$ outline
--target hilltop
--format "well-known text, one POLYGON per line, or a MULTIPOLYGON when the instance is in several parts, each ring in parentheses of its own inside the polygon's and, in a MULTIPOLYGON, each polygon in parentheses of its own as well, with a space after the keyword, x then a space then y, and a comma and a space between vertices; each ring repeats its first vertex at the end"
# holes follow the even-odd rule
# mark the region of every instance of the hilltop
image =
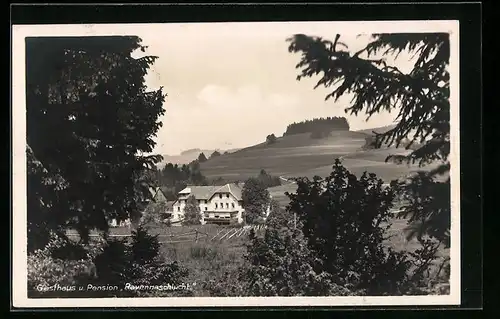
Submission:
POLYGON ((203 175, 210 179, 221 178, 228 181, 240 181, 258 174, 261 169, 274 176, 281 176, 282 185, 270 188, 271 195, 285 206, 288 201, 284 191, 294 192, 297 186, 288 179, 295 177, 307 177, 311 178, 316 175, 324 177, 330 174, 335 158, 340 158, 344 166, 359 177, 364 171, 372 172, 387 182, 393 179, 407 176, 418 169, 418 165, 401 165, 385 162, 386 156, 398 154, 406 154, 410 151, 403 148, 387 147, 379 149, 363 149, 367 138, 374 131, 381 133, 393 127, 386 126, 360 131, 332 131, 328 137, 318 139, 312 138, 310 133, 288 135, 276 138, 274 143, 265 142, 235 151, 235 152, 211 159, 201 164, 200 168, 203 175))
POLYGON ((230 154, 215 158, 201 164, 201 171, 208 178, 222 178, 230 180, 242 180, 257 175, 262 168, 272 175, 281 176, 289 176, 313 168, 331 164, 335 158, 351 153, 361 148, 365 142, 366 134, 352 131, 333 131, 328 137, 317 139, 311 138, 310 133, 294 134, 277 138, 275 142, 271 144, 265 142, 239 150, 230 154))
MULTIPOLYGON (((208 158, 216 149, 201 149, 197 148, 195 149, 191 149, 183 151, 179 154, 175 155, 164 154, 162 162, 157 165, 162 168, 165 164, 169 163, 181 165, 184 164, 188 164, 194 160, 197 159, 200 153, 204 153, 208 158)), ((239 149, 233 149, 223 150, 217 149, 218 152, 223 153, 227 152, 231 153, 239 149)))
POLYGON ((360 130, 355 131, 358 132, 367 134, 372 135, 373 135, 373 132, 379 133, 384 133, 396 127, 396 124, 392 124, 394 125, 389 125, 381 127, 372 128, 360 130))

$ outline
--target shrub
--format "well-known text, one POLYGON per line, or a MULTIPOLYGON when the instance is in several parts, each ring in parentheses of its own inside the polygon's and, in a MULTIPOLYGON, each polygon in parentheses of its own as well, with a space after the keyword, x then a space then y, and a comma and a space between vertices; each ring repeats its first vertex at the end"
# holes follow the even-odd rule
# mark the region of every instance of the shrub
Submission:
POLYGON ((283 227, 292 227, 293 223, 293 214, 291 214, 284 209, 280 207, 280 203, 275 200, 271 200, 270 207, 270 212, 268 217, 265 222, 268 227, 279 229, 283 227))
POLYGON ((263 238, 257 237, 252 230, 246 258, 249 263, 248 268, 241 271, 240 279, 244 286, 244 291, 248 294, 254 296, 310 296, 333 295, 352 295, 350 291, 334 283, 332 274, 322 271, 317 271, 312 267, 314 259, 300 230, 286 227, 280 228, 268 227, 263 238))
POLYGON ((56 297, 61 295, 72 296, 78 293, 77 287, 81 285, 86 285, 95 278, 95 268, 92 259, 92 255, 87 253, 82 246, 73 243, 64 238, 51 234, 49 238, 48 243, 44 249, 39 249, 28 255, 27 266, 28 295, 30 298, 37 297, 56 297), (70 253, 73 248, 74 253, 70 253))
POLYGON ((130 244, 120 240, 111 240, 97 241, 86 247, 79 247, 76 251, 83 249, 86 253, 82 259, 74 259, 71 254, 68 259, 57 258, 53 256, 62 257, 61 252, 69 251, 76 248, 75 244, 63 239, 54 236, 45 249, 36 251, 28 256, 28 289, 31 297, 58 297, 62 296, 105 297, 150 296, 174 296, 190 294, 190 290, 162 290, 157 288, 161 286, 177 286, 182 284, 187 275, 187 270, 174 262, 166 262, 159 253, 159 244, 156 236, 149 235, 146 229, 140 227, 132 234, 132 240, 130 244), (96 286, 118 286, 116 290, 89 291, 85 289, 79 291, 78 286, 85 287, 90 284, 96 286), (128 290, 124 289, 127 284, 137 286, 151 286, 146 290, 128 290), (39 291, 46 287, 52 287, 52 291, 39 291), (66 291, 68 287, 74 287, 73 291, 66 291))
POLYGON ((281 179, 277 176, 273 176, 269 174, 263 169, 262 169, 259 174, 257 178, 262 184, 265 188, 275 187, 276 186, 280 186, 281 184, 281 179))
POLYGON ((268 191, 265 186, 259 179, 255 178, 248 178, 243 186, 242 195, 243 207, 245 210, 245 217, 244 219, 246 223, 251 224, 262 222, 266 210, 269 204, 270 196, 268 191))
MULTIPOLYGON (((128 245, 120 241, 111 241, 108 245, 105 250, 96 260, 96 265, 98 278, 112 284, 123 287, 127 284, 138 286, 142 285, 146 286, 181 285, 183 280, 187 275, 187 270, 180 266, 175 262, 168 263, 161 256, 159 251, 160 245, 156 236, 150 235, 145 228, 140 227, 132 233, 132 242, 128 245)), ((178 291, 164 291, 153 288, 154 289, 131 291, 121 291, 117 293, 121 296, 125 296, 129 295, 138 296, 164 296, 175 295, 179 293, 178 291)))
POLYGON ((331 175, 324 179, 316 177, 311 181, 306 178, 297 180, 298 187, 295 194, 286 194, 292 199, 287 209, 290 213, 296 213, 309 248, 317 258, 313 265, 316 270, 320 269, 333 275, 333 282, 358 293, 372 295, 396 295, 415 293, 414 282, 418 281, 418 274, 430 266, 430 262, 435 256, 435 251, 430 251, 430 246, 414 255, 404 252, 398 252, 386 247, 385 241, 393 214, 390 210, 395 196, 395 185, 384 187, 383 182, 373 174, 364 173, 359 179, 342 166, 337 158, 331 175), (415 267, 417 262, 426 260, 421 266, 415 267))
POLYGON ((196 199, 192 194, 187 200, 186 203, 184 210, 185 213, 182 222, 183 225, 200 225, 201 223, 201 212, 198 203, 196 199))
POLYGON ((196 259, 205 259, 212 260, 216 258, 218 254, 218 251, 213 247, 208 246, 204 245, 195 245, 190 247, 190 254, 191 258, 196 259))
POLYGON ((271 144, 272 144, 276 143, 277 139, 277 138, 274 133, 269 135, 266 138, 266 143, 270 145, 271 144))

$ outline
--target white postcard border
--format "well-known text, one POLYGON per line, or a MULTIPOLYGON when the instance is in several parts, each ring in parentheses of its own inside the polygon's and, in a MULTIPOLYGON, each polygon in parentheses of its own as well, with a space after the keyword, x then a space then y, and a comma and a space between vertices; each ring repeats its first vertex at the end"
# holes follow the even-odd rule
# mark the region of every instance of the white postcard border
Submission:
MULTIPOLYGON (((261 32, 264 27, 266 33, 281 32, 283 26, 293 24, 296 33, 314 34, 316 30, 324 30, 325 25, 334 30, 348 30, 348 33, 445 32, 450 32, 450 125, 451 201, 452 211, 450 232, 451 236, 450 263, 450 295, 417 296, 360 297, 356 296, 342 297, 184 297, 158 298, 89 298, 33 299, 27 298, 27 272, 26 159, 25 42, 25 36, 79 36, 132 35, 140 29, 149 27, 153 24, 34 25, 13 25, 12 32, 12 161, 13 168, 12 179, 13 210, 12 267, 13 306, 42 308, 53 307, 270 307, 283 306, 287 307, 308 306, 380 306, 447 305, 460 305, 460 188, 459 113, 459 22, 455 20, 428 20, 426 21, 364 21, 330 22, 244 22, 230 23, 232 27, 227 27, 227 23, 204 23, 204 30, 210 29, 214 32, 261 32)), ((199 23, 168 24, 169 28, 188 29, 194 27, 199 23)))

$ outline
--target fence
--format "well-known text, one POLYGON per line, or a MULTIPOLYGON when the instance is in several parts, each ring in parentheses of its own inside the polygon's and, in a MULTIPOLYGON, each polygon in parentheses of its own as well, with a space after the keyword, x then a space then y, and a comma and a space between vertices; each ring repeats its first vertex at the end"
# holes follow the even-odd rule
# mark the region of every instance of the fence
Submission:
MULTIPOLYGON (((249 234, 252 229, 257 233, 261 233, 267 228, 263 225, 257 225, 247 226, 249 225, 241 227, 222 227, 215 235, 211 235, 205 232, 196 229, 188 232, 176 234, 159 234, 156 236, 160 239, 160 244, 171 244, 189 242, 197 242, 202 240, 207 241, 227 241, 236 239, 249 234), (165 240, 161 240, 163 238, 168 238, 165 240)), ((130 234, 110 234, 109 237, 116 238, 124 238, 129 239, 132 235, 130 234)), ((68 237, 78 237, 78 234, 74 233, 67 233, 68 237)), ((91 234, 90 237, 102 237, 98 234, 91 234)))

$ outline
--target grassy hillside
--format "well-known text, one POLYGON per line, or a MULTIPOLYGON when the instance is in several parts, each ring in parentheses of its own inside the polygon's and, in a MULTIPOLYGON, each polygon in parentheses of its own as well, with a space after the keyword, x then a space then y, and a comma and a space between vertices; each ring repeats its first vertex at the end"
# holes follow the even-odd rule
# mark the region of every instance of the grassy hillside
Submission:
POLYGON ((258 174, 261 169, 265 169, 269 174, 280 176, 290 176, 314 168, 332 164, 334 159, 359 150, 364 143, 366 135, 358 132, 342 131, 333 132, 329 137, 322 139, 312 139, 308 133, 287 136, 278 138, 275 144, 269 144, 263 143, 250 147, 213 159, 201 164, 202 173, 209 178, 221 177, 225 179, 242 180, 258 174))
POLYGON ((356 131, 356 132, 368 134, 372 135, 374 131, 377 133, 384 133, 396 127, 396 124, 392 124, 394 125, 383 126, 383 127, 372 128, 361 130, 356 131))
MULTIPOLYGON (((198 158, 199 154, 203 152, 207 158, 215 151, 214 149, 210 150, 192 149, 194 150, 188 150, 181 153, 177 155, 170 155, 166 154, 162 155, 163 159, 159 165, 159 167, 162 167, 168 163, 176 164, 180 165, 184 164, 188 164, 194 160, 198 158)), ((227 152, 232 153, 238 149, 230 149, 228 150, 217 150, 221 153, 227 152)))
MULTIPOLYGON (((341 131, 332 132, 331 136, 323 139, 312 139, 309 133, 291 135, 278 138, 276 143, 270 145, 263 143, 239 150, 233 153, 218 157, 201 164, 202 173, 208 178, 212 179, 220 177, 227 181, 238 180, 243 180, 249 177, 256 176, 262 169, 274 176, 281 176, 287 179, 294 177, 305 177, 312 178, 316 176, 325 177, 331 173, 333 163, 336 158, 340 158, 344 166, 359 177, 364 171, 375 174, 386 182, 409 175, 421 169, 416 165, 386 163, 385 159, 390 155, 405 154, 409 152, 403 148, 387 147, 379 149, 361 149, 365 142, 365 137, 373 131, 380 132, 391 128, 392 126, 370 129, 365 132, 341 131)), ((270 188, 270 194, 284 206, 289 202, 284 192, 295 192, 296 187, 295 183, 283 181, 283 185, 270 188)), ((423 168, 424 169, 432 169, 435 165, 423 168)))

